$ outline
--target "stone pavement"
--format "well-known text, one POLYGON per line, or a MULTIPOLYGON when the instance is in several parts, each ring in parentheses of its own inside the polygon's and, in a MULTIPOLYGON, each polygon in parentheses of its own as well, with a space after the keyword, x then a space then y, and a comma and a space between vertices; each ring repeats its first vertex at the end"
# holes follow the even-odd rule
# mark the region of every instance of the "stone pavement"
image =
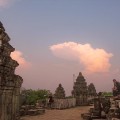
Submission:
POLYGON ((81 107, 69 108, 71 109, 57 110, 56 109, 50 110, 46 110, 46 113, 42 115, 34 116, 27 116, 20 119, 22 120, 82 120, 81 115, 81 113, 84 113, 88 112, 88 111, 90 107, 86 106, 79 106, 81 107))

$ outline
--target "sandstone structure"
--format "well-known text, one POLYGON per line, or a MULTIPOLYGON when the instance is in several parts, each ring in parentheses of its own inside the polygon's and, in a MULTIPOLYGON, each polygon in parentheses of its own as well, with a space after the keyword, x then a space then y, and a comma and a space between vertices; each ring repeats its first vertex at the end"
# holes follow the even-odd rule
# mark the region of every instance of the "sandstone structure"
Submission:
POLYGON ((20 76, 16 75, 15 74, 15 69, 19 64, 14 60, 10 57, 11 51, 12 53, 15 49, 9 44, 10 39, 7 33, 6 33, 2 23, 0 21, 0 120, 19 120, 19 104, 20 88, 23 81, 23 80, 20 76))
POLYGON ((67 98, 65 99, 54 99, 54 106, 53 104, 54 109, 68 109, 76 106, 76 99, 74 98, 67 98))
POLYGON ((93 83, 90 83, 88 86, 88 97, 89 103, 90 101, 93 102, 93 100, 97 95, 96 89, 93 83))
POLYGON ((97 95, 95 87, 93 83, 90 83, 88 86, 88 95, 92 96, 96 96, 97 95))
POLYGON ((65 97, 65 93, 64 89, 60 83, 56 90, 54 96, 55 98, 60 99, 64 99, 65 97))
POLYGON ((76 80, 76 82, 74 82, 73 91, 72 92, 72 96, 76 98, 76 105, 86 105, 87 103, 87 93, 88 95, 87 91, 88 93, 87 88, 87 84, 84 77, 81 72, 80 72, 76 80))

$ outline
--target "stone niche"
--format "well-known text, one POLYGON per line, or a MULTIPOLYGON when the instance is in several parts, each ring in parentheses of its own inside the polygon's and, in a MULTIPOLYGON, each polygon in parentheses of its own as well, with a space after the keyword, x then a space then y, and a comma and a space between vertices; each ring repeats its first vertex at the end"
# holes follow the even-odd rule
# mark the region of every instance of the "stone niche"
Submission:
POLYGON ((19 64, 14 60, 10 57, 11 52, 14 52, 15 49, 9 44, 10 39, 6 32, 5 33, 5 28, 4 28, 2 23, 0 21, 0 120, 18 120, 20 119, 19 112, 20 105, 19 104, 20 88, 22 84, 23 80, 19 75, 15 75, 15 69, 19 64))

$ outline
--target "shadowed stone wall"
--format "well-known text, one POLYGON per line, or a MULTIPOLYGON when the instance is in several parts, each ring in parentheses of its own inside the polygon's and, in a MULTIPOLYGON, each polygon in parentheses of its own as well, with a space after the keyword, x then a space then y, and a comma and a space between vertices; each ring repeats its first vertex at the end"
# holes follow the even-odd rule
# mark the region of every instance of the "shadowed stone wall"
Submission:
POLYGON ((15 74, 15 69, 19 64, 14 60, 10 57, 11 51, 12 53, 15 49, 9 44, 10 39, 5 30, 2 23, 0 21, 0 120, 19 120, 19 104, 20 88, 23 81, 23 80, 20 76, 16 75, 15 74))

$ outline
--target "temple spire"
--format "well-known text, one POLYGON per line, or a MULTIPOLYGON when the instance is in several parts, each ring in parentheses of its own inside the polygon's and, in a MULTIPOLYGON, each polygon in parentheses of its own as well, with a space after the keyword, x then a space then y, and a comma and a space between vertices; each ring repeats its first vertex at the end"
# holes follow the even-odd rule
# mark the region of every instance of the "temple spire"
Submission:
POLYGON ((56 88, 55 95, 54 94, 55 98, 61 99, 65 98, 65 93, 64 89, 60 83, 59 86, 56 88))
POLYGON ((79 76, 83 76, 81 72, 79 72, 79 76))
POLYGON ((84 77, 80 71, 79 74, 75 82, 74 83, 73 89, 72 92, 72 96, 76 98, 76 104, 79 105, 86 104, 87 102, 87 84, 84 77))

